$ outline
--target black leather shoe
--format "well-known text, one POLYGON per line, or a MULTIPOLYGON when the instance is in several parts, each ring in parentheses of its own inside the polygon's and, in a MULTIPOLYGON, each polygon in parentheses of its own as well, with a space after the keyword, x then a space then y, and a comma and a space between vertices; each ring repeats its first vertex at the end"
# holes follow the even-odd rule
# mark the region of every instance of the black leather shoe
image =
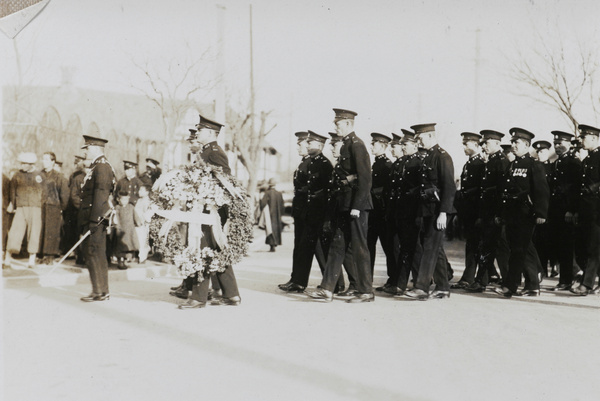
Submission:
POLYGON ((105 301, 110 299, 110 294, 93 294, 93 293, 85 297, 80 298, 81 301, 86 302, 105 301))
POLYGON ((183 289, 183 285, 182 284, 178 285, 180 286, 170 287, 170 290, 175 291, 182 289, 183 289))
POLYGON ((117 265, 118 269, 122 270, 126 270, 129 266, 124 263, 126 262, 122 259, 119 259, 118 263, 117 265))
POLYGON ((374 302, 375 298, 373 293, 359 293, 361 294, 357 294, 352 298, 348 300, 345 301, 348 303, 357 303, 370 302, 374 302))
POLYGON ((188 299, 188 301, 184 303, 178 305, 179 310, 180 309, 188 309, 203 308, 207 305, 206 304, 205 302, 201 302, 193 299, 188 299))
POLYGON ((555 269, 553 268, 550 274, 550 278, 551 276, 552 278, 558 276, 559 274, 559 272, 555 269))
POLYGON ((216 298, 211 302, 211 305, 220 305, 237 306, 241 304, 241 299, 238 295, 233 297, 229 298, 222 297, 216 298))
POLYGON ((381 292, 385 292, 385 290, 389 287, 391 287, 387 284, 386 284, 382 286, 380 286, 375 288, 375 291, 381 292))
POLYGON ((312 291, 305 291, 306 294, 310 297, 314 299, 316 299, 323 300, 327 302, 331 302, 333 299, 333 293, 330 291, 326 290, 322 288, 317 288, 316 290, 312 291))
POLYGON ((586 287, 583 285, 579 285, 578 287, 574 287, 570 288, 570 292, 576 295, 581 296, 587 296, 590 292, 590 290, 586 287))
POLYGON ((434 290, 429 297, 431 299, 442 299, 449 298, 450 296, 450 292, 448 291, 444 291, 434 290))
POLYGON ((528 297, 536 297, 540 295, 540 290, 524 290, 522 291, 515 294, 515 295, 519 296, 528 297))
POLYGON ((454 289, 467 289, 470 285, 468 282, 464 281, 460 281, 457 283, 452 285, 451 288, 454 289))
POLYGON ((287 288, 288 287, 292 284, 293 284, 292 280, 290 279, 289 281, 283 284, 279 284, 278 287, 280 289, 285 291, 287 288))
POLYGON ((554 291, 569 291, 569 290, 571 286, 568 284, 559 284, 557 285, 550 290, 554 291))
POLYGON ((222 290, 220 290, 220 289, 216 291, 212 289, 210 289, 208 293, 207 299, 210 300, 217 298, 222 296, 222 290))
POLYGON ((490 275, 489 282, 493 284, 495 283, 499 283, 500 281, 500 277, 496 275, 492 275, 491 277, 490 275))
POLYGON ((475 293, 481 293, 485 291, 486 287, 482 285, 482 284, 478 282, 474 282, 469 286, 466 289, 465 287, 466 292, 475 293))
POLYGON ((306 288, 306 287, 293 283, 292 284, 282 290, 286 292, 294 292, 303 293, 306 288))
POLYGON ((429 294, 425 291, 420 289, 413 289, 406 292, 405 291, 405 295, 411 298, 417 299, 420 300, 426 300, 429 298, 429 294))
POLYGON ((513 294, 513 292, 507 288, 505 287, 495 287, 493 291, 498 294, 503 296, 506 298, 511 298, 513 294))
POLYGON ((384 289, 385 294, 386 293, 394 296, 404 292, 402 290, 402 289, 396 286, 389 286, 384 289))
POLYGON ((189 295, 189 291, 182 288, 181 289, 173 291, 172 290, 169 294, 173 296, 175 296, 182 299, 188 299, 189 295))
POLYGON ((358 293, 357 292, 356 290, 352 288, 348 288, 347 290, 338 294, 338 296, 343 297, 349 297, 354 296, 358 293))

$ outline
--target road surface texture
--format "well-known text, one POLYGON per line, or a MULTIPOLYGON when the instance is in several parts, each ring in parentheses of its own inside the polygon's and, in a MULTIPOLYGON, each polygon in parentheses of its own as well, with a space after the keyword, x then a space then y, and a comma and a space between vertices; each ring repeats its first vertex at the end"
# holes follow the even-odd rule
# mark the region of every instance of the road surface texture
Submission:
MULTIPOLYGON (((111 301, 84 303, 78 299, 91 291, 87 271, 60 267, 49 274, 49 267, 26 270, 25 266, 4 270, 3 323, 4 400, 9 401, 33 401, 234 400, 344 400, 600 400, 600 296, 577 297, 544 291, 540 297, 505 299, 491 293, 473 295, 454 290, 449 300, 416 301, 377 295, 375 303, 349 304, 337 299, 330 303, 316 302, 301 294, 283 294, 276 285, 289 280, 293 233, 284 232, 284 245, 270 254, 263 238, 257 237, 249 256, 235 268, 242 299, 242 306, 208 306, 204 309, 177 310, 178 299, 168 295, 169 287, 181 282, 173 267, 154 262, 124 271, 110 270, 111 301)), ((462 271, 462 242, 447 243, 448 256, 455 270, 455 282, 462 271)), ((374 283, 379 286, 386 280, 383 256, 380 249, 374 283)), ((315 262, 310 286, 318 286, 321 276, 315 262)), ((545 280, 541 287, 553 287, 557 280, 545 280)))

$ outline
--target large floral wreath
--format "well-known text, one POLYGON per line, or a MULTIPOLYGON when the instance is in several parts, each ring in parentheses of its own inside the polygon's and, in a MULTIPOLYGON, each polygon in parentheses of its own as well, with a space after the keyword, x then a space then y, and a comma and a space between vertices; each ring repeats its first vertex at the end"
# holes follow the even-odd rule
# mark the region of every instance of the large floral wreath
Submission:
POLYGON ((197 273, 200 281, 214 272, 222 272, 229 266, 238 262, 247 255, 248 245, 252 238, 252 219, 245 189, 233 176, 225 174, 219 167, 199 161, 193 165, 180 167, 163 174, 153 186, 152 201, 156 212, 150 224, 150 236, 153 240, 156 251, 162 255, 163 260, 175 264, 183 275, 188 276, 197 273), (212 227, 212 236, 216 244, 209 245, 198 240, 205 234, 208 227, 212 227), (222 230, 221 226, 221 215, 227 213, 227 221, 222 230))

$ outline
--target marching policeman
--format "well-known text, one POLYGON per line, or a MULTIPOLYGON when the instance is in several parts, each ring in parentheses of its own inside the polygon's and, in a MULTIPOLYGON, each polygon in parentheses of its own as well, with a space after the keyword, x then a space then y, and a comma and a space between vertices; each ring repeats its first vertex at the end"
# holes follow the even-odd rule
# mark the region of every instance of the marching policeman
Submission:
MULTIPOLYGON (((548 263, 551 267, 551 277, 558 275, 555 265, 556 263, 556 259, 554 250, 550 245, 550 238, 548 228, 548 223, 536 227, 534 235, 533 242, 539 257, 540 265, 539 265, 541 276, 539 277, 548 277, 548 263)), ((549 186, 551 185, 552 177, 554 173, 554 165, 549 158, 552 145, 549 141, 541 140, 533 143, 532 146, 535 150, 537 154, 539 163, 540 161, 544 168, 549 186)))
POLYGON ((555 152, 558 157, 553 163, 553 172, 550 183, 550 189, 551 193, 548 214, 547 231, 548 229, 549 248, 554 250, 557 262, 560 267, 559 284, 552 290, 559 291, 569 290, 574 279, 574 268, 573 264, 574 250, 574 235, 573 218, 576 208, 575 208, 581 187, 582 167, 581 163, 570 150, 573 134, 561 131, 551 131, 554 137, 553 141, 555 152))
POLYGON ((364 143, 354 132, 354 119, 357 113, 352 111, 340 109, 333 109, 336 115, 334 121, 337 133, 343 137, 343 144, 341 148, 336 173, 345 184, 335 217, 338 222, 329 251, 323 280, 318 290, 306 292, 310 297, 327 301, 332 301, 332 293, 341 273, 342 263, 347 253, 351 249, 356 269, 356 295, 346 302, 353 303, 370 302, 375 301, 372 286, 372 274, 370 264, 370 257, 366 240, 368 225, 368 215, 373 206, 370 192, 371 184, 371 167, 370 158, 364 143))
POLYGON ((85 302, 104 301, 110 299, 108 280, 108 264, 106 256, 106 240, 107 214, 110 210, 109 197, 113 191, 116 183, 114 170, 104 155, 104 150, 107 140, 84 135, 83 137, 85 141, 83 146, 85 158, 91 161, 90 169, 83 181, 81 192, 81 204, 78 215, 79 233, 85 233, 89 230, 92 234, 82 242, 85 261, 85 265, 89 272, 92 285, 92 293, 80 299, 85 302))
POLYGON ((418 265, 422 251, 419 236, 420 226, 417 221, 419 210, 421 169, 423 160, 419 157, 417 140, 414 132, 403 129, 403 135, 401 141, 403 155, 400 167, 400 177, 394 182, 393 186, 396 225, 397 226, 400 245, 400 254, 398 260, 397 296, 403 295, 406 290, 410 273, 413 272, 413 282, 418 276, 418 265))
POLYGON ((510 163, 502 149, 500 142, 504 134, 493 130, 482 130, 482 147, 487 156, 487 160, 482 177, 479 204, 479 215, 475 225, 481 226, 481 237, 479 245, 479 264, 475 280, 466 290, 470 292, 483 292, 492 277, 496 275, 496 270, 494 264, 497 254, 499 241, 503 227, 495 222, 495 218, 500 215, 501 202, 500 197, 501 189, 505 175, 508 170, 510 163))
MULTIPOLYGON (((305 171, 306 179, 303 187, 298 188, 298 192, 303 195, 304 205, 295 216, 294 222, 298 229, 295 233, 295 243, 291 281, 279 288, 287 292, 303 292, 308 284, 313 258, 320 244, 323 227, 326 215, 330 181, 333 169, 331 162, 323 155, 322 151, 327 138, 309 130, 304 141, 306 144, 308 156, 306 160, 305 171)), ((321 264, 325 261, 317 259, 321 264)), ((327 254, 323 252, 323 257, 327 254)))
POLYGON ((367 238, 367 243, 370 255, 371 269, 373 273, 376 255, 376 243, 379 238, 386 257, 386 262, 388 278, 384 286, 375 288, 378 291, 385 291, 388 287, 397 286, 393 282, 393 278, 396 267, 396 257, 394 249, 394 235, 385 215, 387 193, 389 192, 389 179, 391 171, 392 162, 385 153, 392 138, 376 132, 372 133, 371 150, 375 159, 372 165, 372 181, 371 194, 373 202, 373 209, 369 214, 367 238))
POLYGON ((435 129, 435 123, 415 125, 411 127, 415 132, 420 146, 426 150, 420 174, 420 201, 419 214, 421 218, 420 233, 422 237, 422 254, 419 266, 418 276, 414 288, 406 293, 408 297, 424 300, 431 298, 443 299, 450 297, 448 277, 448 265, 443 246, 443 232, 446 228, 448 215, 454 212, 453 204, 456 187, 454 181, 454 170, 452 158, 447 152, 438 145, 435 129), (430 295, 429 290, 432 278, 436 285, 436 289, 430 295))
MULTIPOLYGON (((588 151, 588 155, 583 161, 583 173, 578 213, 576 217, 576 222, 581 226, 582 238, 586 240, 586 250, 587 261, 581 285, 570 290, 576 295, 584 296, 592 292, 596 278, 600 270, 600 155, 600 129, 589 125, 579 125, 580 135, 583 147, 588 151)), ((593 291, 598 293, 598 287, 593 291)))
POLYGON ((529 150, 534 134, 524 129, 515 127, 510 129, 512 151, 516 158, 511 164, 502 189, 503 209, 503 217, 506 223, 506 236, 510 250, 509 264, 507 276, 503 278, 503 287, 494 289, 496 293, 508 298, 517 293, 517 289, 521 281, 521 274, 525 276, 528 287, 521 295, 526 296, 539 296, 539 280, 537 272, 538 261, 534 253, 527 252, 532 245, 532 238, 536 225, 544 224, 546 220, 549 200, 549 189, 543 165, 529 155, 529 150))
POLYGON ((473 284, 477 268, 477 264, 479 259, 479 244, 481 236, 481 226, 475 224, 479 216, 479 206, 481 186, 485 164, 480 152, 480 145, 481 135, 477 133, 461 132, 464 154, 470 157, 463 167, 460 179, 460 190, 457 191, 454 204, 463 227, 465 238, 465 269, 461 278, 453 288, 465 288, 473 284))

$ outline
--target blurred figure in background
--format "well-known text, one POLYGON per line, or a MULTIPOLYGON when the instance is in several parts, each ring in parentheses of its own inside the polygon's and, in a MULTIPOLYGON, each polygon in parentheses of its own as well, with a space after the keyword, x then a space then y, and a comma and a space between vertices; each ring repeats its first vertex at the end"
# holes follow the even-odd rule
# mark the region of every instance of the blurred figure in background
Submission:
POLYGON ((284 204, 282 194, 275 188, 276 182, 274 178, 268 180, 268 187, 264 193, 260 201, 261 216, 260 221, 263 221, 266 233, 265 243, 270 246, 270 252, 275 252, 277 246, 282 244, 281 237, 283 229, 282 215, 284 214, 284 204))
MULTIPOLYGON (((63 215, 64 221, 62 243, 61 247, 63 254, 69 251, 79 239, 77 228, 77 217, 78 211, 81 205, 81 186, 85 177, 84 164, 84 157, 76 155, 74 158, 74 171, 69 178, 68 182, 69 194, 68 203, 63 215)), ((76 264, 83 264, 82 252, 79 246, 76 251, 76 264)))
POLYGON ((150 209, 149 187, 145 186, 140 187, 138 201, 135 206, 135 211, 139 219, 139 225, 135 227, 139 245, 138 263, 143 264, 147 260, 150 249, 149 241, 149 226, 153 213, 150 209))

